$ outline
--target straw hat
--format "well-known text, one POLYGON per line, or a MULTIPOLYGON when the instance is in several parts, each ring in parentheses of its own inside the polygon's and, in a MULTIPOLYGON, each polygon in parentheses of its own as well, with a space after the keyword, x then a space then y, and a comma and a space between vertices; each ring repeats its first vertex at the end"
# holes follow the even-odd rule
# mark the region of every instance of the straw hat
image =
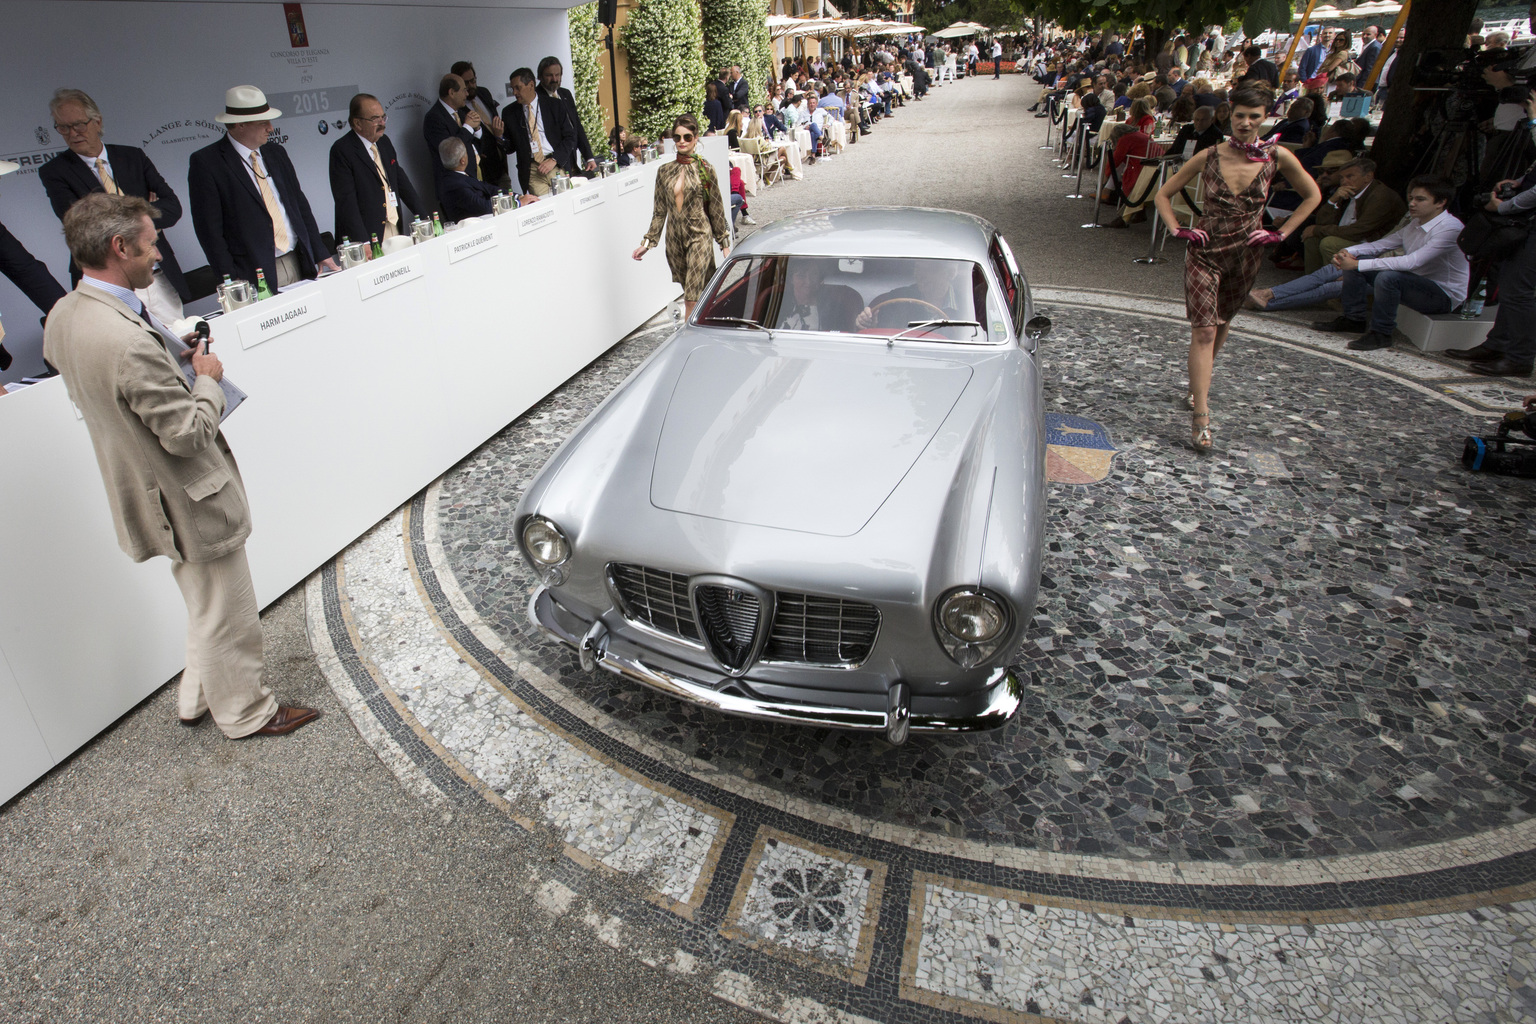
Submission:
POLYGON ((227 89, 225 111, 214 118, 216 122, 227 124, 272 120, 282 116, 282 111, 270 107, 262 90, 254 86, 243 85, 227 89))
POLYGON ((1321 169, 1328 170, 1339 168, 1355 159, 1354 155, 1347 150, 1332 150, 1325 155, 1319 165, 1321 169))

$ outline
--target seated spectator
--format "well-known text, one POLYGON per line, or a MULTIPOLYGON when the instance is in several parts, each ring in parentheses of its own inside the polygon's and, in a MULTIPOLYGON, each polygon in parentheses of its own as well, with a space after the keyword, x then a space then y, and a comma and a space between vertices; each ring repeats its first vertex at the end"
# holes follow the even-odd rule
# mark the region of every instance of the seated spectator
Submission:
POLYGON ((1182 70, 1177 67, 1173 67, 1168 72, 1166 78, 1166 87, 1171 89, 1175 93, 1175 97, 1183 92, 1189 83, 1183 76, 1182 70))
POLYGON ((1215 109, 1216 124, 1225 137, 1232 135, 1231 120, 1231 103, 1223 100, 1215 109))
POLYGON ((1098 95, 1090 91, 1082 97, 1081 115, 1068 136, 1069 144, 1076 145, 1085 140, 1089 140, 1101 130, 1106 112, 1098 95))
POLYGON ((1272 111, 1277 113, 1291 102, 1300 97, 1302 88, 1298 73, 1295 69, 1288 69, 1284 74, 1281 84, 1276 94, 1276 104, 1272 111))
POLYGON ((1149 97, 1144 97, 1133 102, 1127 116, 1126 123, 1130 125, 1137 130, 1147 133, 1149 137, 1156 122, 1154 101, 1149 97))
POLYGON ((1314 104, 1310 98, 1301 97, 1290 104, 1283 119, 1264 135, 1265 141, 1277 139, 1282 143, 1302 143, 1310 129, 1309 115, 1312 113, 1314 104))
POLYGON ((1146 182, 1141 181, 1146 159, 1162 155, 1163 148, 1152 141, 1150 133, 1128 122, 1115 128, 1112 164, 1121 191, 1117 199, 1120 204, 1120 217, 1110 223, 1110 227, 1128 227, 1130 223, 1145 219, 1144 207, 1151 201, 1155 174, 1149 176, 1146 182))
POLYGON ((1182 126, 1170 147, 1170 152, 1183 153, 1186 158, 1222 141, 1223 137, 1220 130, 1215 124, 1215 107, 1200 107, 1194 110, 1192 123, 1182 126))
POLYGON ((1208 79, 1199 79, 1193 87, 1194 98, 1197 106, 1214 108, 1221 102, 1216 95, 1213 83, 1208 79))
POLYGON ((808 97, 807 103, 810 114, 809 126, 813 134, 813 139, 819 149, 825 152, 842 149, 844 145, 844 134, 843 121, 822 105, 813 91, 808 97))
POLYGON ((1364 157, 1348 161, 1339 171, 1339 186, 1317 209, 1314 223, 1300 232, 1304 241, 1306 272, 1312 273, 1331 261, 1338 251, 1356 243, 1373 241, 1391 232, 1407 210, 1400 196, 1386 185, 1375 181, 1376 163, 1364 157))
POLYGON ((610 134, 610 143, 618 167, 627 167, 634 163, 637 151, 640 147, 638 139, 631 135, 624 126, 620 125, 614 128, 610 134))
POLYGON ((468 150, 464 141, 456 136, 450 136, 439 143, 439 155, 445 173, 438 183, 438 189, 442 218, 449 223, 494 213, 492 199, 498 194, 495 186, 467 174, 468 150))
POLYGON ((1111 107, 1118 109, 1130 107, 1131 100, 1128 95, 1128 87, 1125 81, 1122 80, 1116 84, 1113 91, 1115 97, 1111 107))
POLYGON ((733 225, 737 222, 738 216, 741 223, 752 225, 756 223, 749 213, 742 172, 740 168, 733 165, 730 169, 730 197, 733 225))
POLYGON ((744 131, 746 120, 745 110, 733 110, 727 115, 723 130, 728 142, 729 148, 733 150, 739 149, 739 140, 744 131))
POLYGON ((1338 119, 1325 127, 1317 144, 1297 152, 1298 159, 1309 173, 1315 173, 1325 157, 1334 152, 1348 153, 1352 157, 1359 143, 1356 124, 1350 119, 1338 119))
POLYGON ((1338 251, 1333 260, 1343 273, 1342 292, 1343 316, 1314 325, 1315 329, 1333 332, 1366 332, 1346 346, 1351 350, 1364 351, 1391 347, 1400 303, 1426 315, 1446 314, 1466 299, 1469 274, 1467 259, 1456 244, 1463 223, 1446 211, 1455 190, 1449 181, 1437 176, 1423 175, 1410 180, 1408 192, 1409 219, 1401 229, 1373 242, 1360 243, 1338 251), (1384 254, 1401 248, 1403 255, 1389 256, 1384 254))
POLYGON ((718 132, 724 129, 726 117, 726 112, 719 97, 718 82, 711 80, 706 82, 706 98, 703 105, 703 115, 706 122, 706 132, 718 132))
POLYGON ((1179 93, 1167 86, 1158 89, 1154 94, 1155 104, 1155 110, 1160 113, 1167 113, 1179 97, 1179 93))
POLYGON ((1176 125, 1185 125, 1192 121, 1194 113, 1197 108, 1194 92, 1188 90, 1177 99, 1170 110, 1169 114, 1171 122, 1176 125))

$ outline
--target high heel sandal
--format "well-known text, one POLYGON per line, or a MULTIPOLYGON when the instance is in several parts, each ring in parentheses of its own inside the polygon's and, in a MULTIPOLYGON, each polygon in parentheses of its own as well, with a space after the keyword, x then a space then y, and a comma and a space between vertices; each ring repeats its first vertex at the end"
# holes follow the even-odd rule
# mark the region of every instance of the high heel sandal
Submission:
POLYGON ((1197 452, 1206 453, 1210 451, 1212 446, 1212 438, 1209 412, 1195 412, 1191 414, 1192 444, 1197 452), (1205 420, 1205 425, 1197 429, 1197 425, 1201 420, 1205 420))
POLYGON ((1185 397, 1184 402, 1188 410, 1193 411, 1195 407, 1195 397, 1193 391, 1188 391, 1185 397))

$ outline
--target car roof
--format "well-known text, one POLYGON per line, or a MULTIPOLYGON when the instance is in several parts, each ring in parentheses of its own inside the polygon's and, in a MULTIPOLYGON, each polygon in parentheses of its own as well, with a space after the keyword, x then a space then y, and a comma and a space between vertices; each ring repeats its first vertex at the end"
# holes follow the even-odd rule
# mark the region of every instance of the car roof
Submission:
POLYGON ((740 242, 733 254, 777 254, 866 257, 908 257, 962 259, 987 264, 988 244, 994 228, 982 218, 955 211, 909 207, 863 207, 813 210, 789 216, 762 227, 740 242))

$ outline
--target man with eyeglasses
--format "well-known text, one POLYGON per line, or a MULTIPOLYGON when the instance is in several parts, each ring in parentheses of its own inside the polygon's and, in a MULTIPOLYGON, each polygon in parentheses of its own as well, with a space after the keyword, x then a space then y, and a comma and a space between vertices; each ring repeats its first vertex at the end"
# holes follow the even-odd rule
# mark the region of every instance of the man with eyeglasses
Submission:
POLYGON ((505 153, 505 125, 498 113, 499 107, 488 88, 478 86, 477 73, 471 61, 459 61, 452 65, 450 72, 460 77, 466 88, 465 105, 479 116, 481 125, 488 130, 482 132, 477 147, 482 179, 494 185, 505 187, 508 182, 508 163, 505 153))
MULTIPOLYGON (((83 197, 96 192, 136 196, 148 200, 156 209, 155 224, 160 233, 156 244, 161 254, 150 285, 139 293, 139 299, 164 323, 173 323, 183 317, 183 303, 191 300, 191 293, 164 231, 179 222, 183 211, 179 199, 146 154, 138 147, 103 144, 103 115, 91 97, 81 90, 62 88, 55 92, 49 104, 55 128, 70 150, 60 154, 39 168, 39 177, 56 215, 62 220, 67 210, 83 197)), ((72 285, 79 283, 82 271, 71 259, 70 270, 72 285)))
POLYGON ((402 201, 417 216, 429 216, 429 208, 423 203, 398 160, 391 140, 386 136, 387 118, 380 101, 371 94, 361 93, 353 97, 349 106, 349 118, 352 130, 333 143, 330 151, 329 172, 335 207, 335 236, 363 242, 376 235, 382 240, 404 233, 405 220, 400 205, 402 201))
POLYGON ((300 280, 315 278, 319 269, 340 270, 328 253, 290 158, 281 145, 268 141, 281 111, 271 107, 261 89, 247 85, 227 89, 225 111, 214 118, 226 127, 226 137, 190 155, 188 175, 189 203, 196 233, 214 273, 256 283, 259 268, 274 291, 300 280))

